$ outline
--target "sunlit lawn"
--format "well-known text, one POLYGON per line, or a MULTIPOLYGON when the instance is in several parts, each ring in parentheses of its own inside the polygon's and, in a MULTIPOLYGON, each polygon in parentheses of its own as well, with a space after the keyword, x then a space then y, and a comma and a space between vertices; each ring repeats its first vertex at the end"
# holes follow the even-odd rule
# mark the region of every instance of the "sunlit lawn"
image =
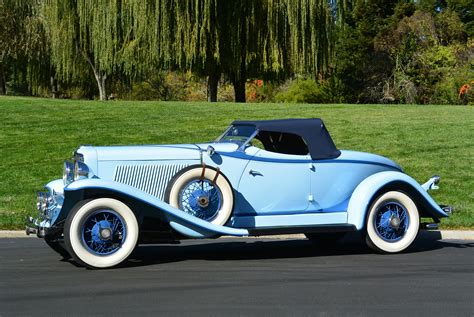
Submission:
POLYGON ((349 149, 377 153, 393 159, 403 166, 406 172, 421 183, 434 174, 441 175, 441 189, 431 194, 439 203, 450 204, 456 208, 456 213, 448 220, 443 220, 443 228, 474 228, 474 177, 473 168, 474 146, 474 108, 465 106, 347 105, 260 104, 151 102, 113 101, 107 102, 0 97, 0 229, 22 229, 25 216, 34 210, 35 194, 47 182, 61 177, 63 160, 70 158, 74 150, 81 145, 187 143, 214 140, 233 119, 267 119, 301 117, 321 117, 325 122, 339 149, 349 149))

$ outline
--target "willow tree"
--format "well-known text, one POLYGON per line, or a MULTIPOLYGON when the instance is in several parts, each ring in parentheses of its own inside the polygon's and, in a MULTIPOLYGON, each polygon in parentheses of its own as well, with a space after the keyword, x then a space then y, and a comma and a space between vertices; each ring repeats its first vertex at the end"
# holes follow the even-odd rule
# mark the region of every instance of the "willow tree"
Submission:
POLYGON ((218 5, 218 33, 221 39, 219 47, 219 56, 223 71, 230 78, 234 85, 236 102, 245 101, 245 83, 248 78, 257 77, 271 80, 288 78, 297 72, 315 77, 327 69, 333 55, 334 29, 336 15, 333 12, 333 0, 253 0, 231 1, 219 0, 218 5))
MULTIPOLYGON (((164 65, 181 70, 189 70, 198 75, 207 77, 209 101, 217 101, 217 84, 222 73, 233 82, 236 102, 245 102, 245 83, 248 77, 274 77, 289 71, 289 60, 286 55, 286 43, 281 41, 275 42, 281 35, 277 34, 272 37, 268 29, 268 21, 278 23, 279 19, 269 20, 268 15, 267 1, 257 0, 228 1, 224 0, 190 0, 186 1, 174 0, 163 0, 158 2, 170 4, 165 10, 158 12, 154 19, 155 23, 159 25, 160 41, 154 46, 160 53, 164 65)), ((285 13, 280 10, 279 20, 285 13)))
POLYGON ((161 41, 156 45, 161 47, 162 57, 163 64, 172 69, 176 69, 186 71, 190 71, 201 77, 207 77, 208 85, 208 101, 217 101, 217 87, 222 71, 219 52, 221 41, 217 23, 218 15, 217 0, 193 0, 183 1, 177 0, 171 1, 163 0, 162 3, 166 3, 169 15, 165 17, 160 14, 161 18, 160 24, 161 36, 161 41), (163 42, 171 44, 169 45, 161 46, 163 42))
POLYGON ((248 78, 284 79, 296 72, 316 74, 326 67, 331 56, 332 47, 333 15, 331 9, 332 0, 244 0, 238 1, 216 0, 44 0, 44 11, 52 44, 52 59, 58 72, 64 76, 73 76, 78 69, 78 58, 90 65, 96 79, 101 98, 106 99, 105 82, 107 77, 116 72, 123 71, 130 75, 146 72, 148 68, 189 71, 208 79, 209 100, 217 100, 217 84, 222 73, 231 80, 234 86, 236 101, 245 101, 245 83, 248 78))
MULTIPOLYGON (((81 66, 86 62, 94 74, 101 100, 107 100, 106 82, 107 78, 116 72, 122 71, 123 62, 123 47, 134 39, 129 36, 133 26, 128 24, 131 20, 126 18, 122 1, 98 0, 44 0, 43 7, 43 12, 51 41, 52 60, 58 74, 64 78, 77 77, 83 70, 81 66)), ((128 67, 134 63, 127 63, 128 67)))
POLYGON ((308 74, 314 77, 326 70, 333 56, 335 35, 335 25, 338 14, 334 11, 339 9, 340 15, 344 13, 344 0, 336 7, 337 1, 311 0, 268 0, 268 11, 274 11, 278 8, 278 14, 269 14, 270 35, 275 42, 285 42, 288 49, 287 54, 283 55, 283 59, 288 58, 291 67, 293 73, 308 74), (281 14, 286 16, 286 20, 282 20, 281 14))
POLYGON ((128 50, 130 55, 137 56, 144 52, 159 67, 170 70, 189 71, 208 80, 208 95, 210 101, 216 101, 218 81, 222 74, 232 81, 235 91, 236 101, 245 101, 245 83, 247 78, 252 77, 276 78, 290 69, 286 43, 281 41, 281 34, 269 34, 268 21, 277 23, 287 19, 283 16, 287 13, 283 9, 279 11, 278 19, 268 20, 267 0, 255 0, 230 1, 222 0, 143 0, 132 6, 133 0, 128 2, 130 8, 129 15, 133 20, 133 32, 136 38, 128 50))
POLYGON ((50 72, 49 57, 49 43, 44 30, 42 17, 39 13, 39 5, 37 0, 0 0, 0 94, 6 94, 6 82, 8 78, 14 81, 20 80, 23 85, 27 85, 28 93, 36 93, 39 88, 47 87, 50 72))
POLYGON ((333 0, 253 0, 231 1, 219 0, 218 5, 218 28, 221 39, 219 49, 220 62, 224 71, 234 84, 235 96, 236 101, 245 101, 245 83, 248 78, 257 77, 272 80, 286 78, 296 73, 308 74, 315 77, 326 70, 333 55, 334 25, 336 15, 333 12, 333 0))

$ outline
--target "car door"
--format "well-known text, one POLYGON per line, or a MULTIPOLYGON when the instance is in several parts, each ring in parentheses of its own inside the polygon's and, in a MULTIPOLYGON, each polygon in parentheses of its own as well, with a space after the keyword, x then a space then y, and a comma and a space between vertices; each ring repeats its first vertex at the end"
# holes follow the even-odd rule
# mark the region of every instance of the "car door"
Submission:
POLYGON ((309 155, 294 155, 272 152, 261 149, 253 157, 244 170, 238 187, 236 201, 239 207, 237 213, 241 215, 258 215, 289 214, 303 212, 308 208, 310 191, 310 171, 309 166, 311 162, 309 155))
POLYGON ((354 188, 349 186, 349 180, 355 172, 347 169, 347 164, 339 163, 335 160, 320 161, 314 160, 310 169, 311 187, 311 200, 309 208, 309 211, 314 212, 341 211, 345 211, 345 206, 342 206, 349 197, 354 188))
POLYGON ((386 166, 377 163, 373 164, 369 163, 371 159, 370 154, 345 151, 344 158, 342 155, 336 159, 320 160, 313 160, 310 176, 311 174, 311 189, 312 201, 310 202, 309 211, 320 212, 337 212, 346 211, 348 202, 354 190, 364 179, 373 174, 387 170, 386 166))

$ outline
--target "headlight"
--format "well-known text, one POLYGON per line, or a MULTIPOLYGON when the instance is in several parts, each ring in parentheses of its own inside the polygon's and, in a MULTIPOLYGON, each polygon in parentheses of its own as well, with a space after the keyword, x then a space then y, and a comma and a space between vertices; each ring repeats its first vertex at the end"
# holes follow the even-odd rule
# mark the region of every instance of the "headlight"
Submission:
POLYGON ((74 166, 74 180, 80 180, 78 179, 88 178, 89 174, 89 169, 87 165, 82 162, 78 161, 75 161, 74 166))
POLYGON ((70 161, 66 161, 64 162, 63 177, 63 181, 64 185, 67 185, 74 181, 74 163, 70 161))
POLYGON ((46 192, 39 192, 37 196, 37 208, 38 210, 45 219, 51 219, 52 215, 52 212, 56 206, 55 200, 51 194, 52 193, 46 192))
POLYGON ((37 195, 37 210, 41 212, 45 209, 44 207, 45 201, 44 194, 43 192, 39 192, 37 195))

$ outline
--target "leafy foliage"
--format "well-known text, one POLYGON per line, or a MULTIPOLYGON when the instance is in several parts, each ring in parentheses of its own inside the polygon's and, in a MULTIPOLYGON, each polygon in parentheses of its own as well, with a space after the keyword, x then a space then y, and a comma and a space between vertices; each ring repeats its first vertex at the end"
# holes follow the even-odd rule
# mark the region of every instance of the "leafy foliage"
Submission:
POLYGON ((39 13, 39 9, 38 5, 35 1, 25 0, 0 0, 0 94, 6 94, 6 81, 11 78, 12 80, 10 87, 12 94, 26 94, 37 93, 48 86, 50 72, 49 49, 49 43, 44 29, 43 20, 39 13))
POLYGON ((149 69, 190 71, 200 76, 219 76, 222 72, 233 82, 244 82, 248 78, 283 79, 295 72, 303 72, 315 75, 327 68, 331 57, 333 45, 334 18, 331 12, 331 3, 323 0, 282 0, 260 1, 192 0, 187 1, 169 0, 94 1, 90 0, 71 1, 44 0, 43 10, 51 41, 53 63, 59 75, 65 78, 73 78, 83 71, 85 61, 90 65, 97 80, 102 100, 107 76, 126 74, 133 77, 147 76, 149 69))
POLYGON ((435 16, 423 11, 415 11, 413 15, 403 18, 395 25, 377 39, 376 48, 387 53, 391 59, 396 61, 396 66, 393 72, 393 88, 391 92, 395 99, 403 103, 459 103, 460 101, 454 93, 459 89, 454 84, 451 88, 452 93, 439 93, 437 89, 446 90, 447 85, 446 79, 457 73, 465 73, 465 67, 471 67, 467 63, 469 59, 462 57, 466 54, 470 55, 472 50, 466 42, 466 35, 462 30, 462 25, 456 13, 448 10, 435 16), (406 89, 398 89, 401 79, 407 84, 402 86, 406 89), (452 97, 447 99, 447 95, 452 97))
POLYGON ((279 102, 292 103, 331 103, 331 98, 328 85, 326 84, 321 84, 312 79, 308 78, 309 79, 299 79, 292 82, 287 90, 279 93, 275 97, 275 101, 279 102))
POLYGON ((449 6, 422 1, 417 5, 411 2, 397 1, 386 3, 374 1, 357 1, 342 35, 341 33, 338 38, 333 76, 340 80, 346 101, 361 103, 447 103, 456 104, 462 102, 456 93, 460 87, 459 81, 469 82, 468 73, 473 71, 472 62, 474 51, 471 41, 465 31, 464 25, 458 14, 449 6), (458 80, 453 80, 459 74, 465 74, 458 80))
MULTIPOLYGON (((194 93, 155 93, 167 85, 156 86, 157 74, 190 74, 208 82, 205 94, 201 84, 195 86, 194 98, 217 99, 217 85, 221 84, 222 94, 228 101, 228 83, 233 84, 236 101, 265 101, 273 98, 275 86, 294 78, 312 78, 318 85, 302 90, 326 89, 330 97, 309 98, 323 102, 384 103, 425 103, 440 102, 459 103, 458 84, 472 81, 474 51, 472 42, 473 10, 469 0, 289 0, 246 0, 238 1, 216 0, 64 0, 0 0, 0 94, 5 94, 7 85, 11 94, 49 95, 67 97, 83 93, 81 97, 92 98, 99 93, 101 99, 106 99, 110 94, 128 98, 185 99, 194 93), (261 79, 266 83, 263 88, 254 88, 251 83, 261 79)), ((193 89, 191 84, 182 89, 193 89)))

